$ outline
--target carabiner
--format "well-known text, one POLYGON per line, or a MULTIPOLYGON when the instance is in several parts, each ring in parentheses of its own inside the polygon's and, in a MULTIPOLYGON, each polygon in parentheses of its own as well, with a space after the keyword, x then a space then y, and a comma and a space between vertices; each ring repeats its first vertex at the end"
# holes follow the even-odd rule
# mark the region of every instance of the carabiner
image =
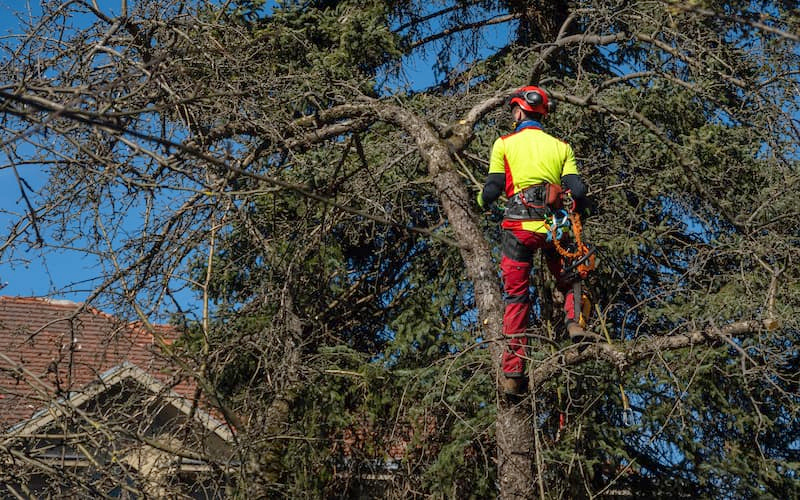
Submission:
POLYGON ((563 229, 558 226, 554 226, 551 230, 547 232, 546 241, 551 243, 554 239, 560 241, 563 236, 563 229))
POLYGON ((558 222, 557 213, 553 214, 555 224, 559 227, 568 227, 570 223, 569 216, 568 212, 562 209, 560 209, 557 211, 564 215, 563 216, 562 220, 558 222))

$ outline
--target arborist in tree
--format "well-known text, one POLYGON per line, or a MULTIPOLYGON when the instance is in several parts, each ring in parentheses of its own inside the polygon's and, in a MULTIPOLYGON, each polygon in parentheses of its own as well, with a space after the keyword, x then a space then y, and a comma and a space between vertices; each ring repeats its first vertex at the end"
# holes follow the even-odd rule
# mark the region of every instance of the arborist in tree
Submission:
POLYGON ((572 147, 567 143, 544 132, 540 121, 556 107, 544 90, 535 86, 524 86, 509 97, 508 103, 515 125, 515 132, 497 139, 492 146, 488 175, 482 191, 478 193, 477 202, 483 210, 505 193, 507 200, 502 223, 503 228, 501 270, 506 303, 503 321, 503 333, 508 343, 502 359, 503 387, 506 394, 520 395, 526 392, 528 386, 525 371, 526 330, 528 326, 531 304, 529 295, 530 277, 535 250, 542 249, 550 272, 555 276, 558 290, 564 294, 565 325, 571 337, 583 334, 576 311, 573 288, 574 281, 581 278, 573 272, 564 273, 564 263, 554 244, 560 237, 551 232, 546 220, 562 207, 565 199, 571 204, 570 209, 581 210, 585 204, 587 188, 579 174, 572 147))

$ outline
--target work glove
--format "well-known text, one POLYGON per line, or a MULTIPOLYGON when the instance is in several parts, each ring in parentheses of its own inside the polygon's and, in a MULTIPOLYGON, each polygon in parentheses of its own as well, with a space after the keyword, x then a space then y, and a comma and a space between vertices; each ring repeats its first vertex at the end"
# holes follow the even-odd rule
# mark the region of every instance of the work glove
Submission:
POLYGON ((580 218, 584 220, 597 213, 597 206, 595 202, 591 197, 585 197, 580 199, 576 200, 576 204, 575 211, 582 217, 580 218))

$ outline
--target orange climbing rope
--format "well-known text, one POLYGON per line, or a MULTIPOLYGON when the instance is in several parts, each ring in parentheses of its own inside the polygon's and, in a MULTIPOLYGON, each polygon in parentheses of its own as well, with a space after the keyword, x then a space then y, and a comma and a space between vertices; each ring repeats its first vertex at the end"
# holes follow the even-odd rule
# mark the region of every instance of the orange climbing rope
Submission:
POLYGON ((586 278, 589 272, 595 269, 595 260, 594 251, 589 249, 587 245, 583 242, 581 235, 582 231, 582 226, 579 214, 573 211, 570 206, 568 213, 568 217, 574 238, 576 251, 570 251, 563 247, 560 241, 559 226, 564 226, 566 221, 566 216, 563 224, 558 224, 554 215, 554 225, 545 220, 545 226, 550 234, 555 248, 560 255, 566 259, 574 261, 573 265, 581 278, 586 278))

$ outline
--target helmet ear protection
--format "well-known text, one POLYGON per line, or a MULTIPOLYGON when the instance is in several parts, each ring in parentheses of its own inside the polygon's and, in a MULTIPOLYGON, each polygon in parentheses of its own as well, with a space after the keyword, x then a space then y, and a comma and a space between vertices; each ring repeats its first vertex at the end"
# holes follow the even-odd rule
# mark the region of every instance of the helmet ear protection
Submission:
POLYGON ((533 108, 538 107, 542 105, 543 99, 540 93, 532 90, 522 92, 522 96, 526 103, 533 108))

